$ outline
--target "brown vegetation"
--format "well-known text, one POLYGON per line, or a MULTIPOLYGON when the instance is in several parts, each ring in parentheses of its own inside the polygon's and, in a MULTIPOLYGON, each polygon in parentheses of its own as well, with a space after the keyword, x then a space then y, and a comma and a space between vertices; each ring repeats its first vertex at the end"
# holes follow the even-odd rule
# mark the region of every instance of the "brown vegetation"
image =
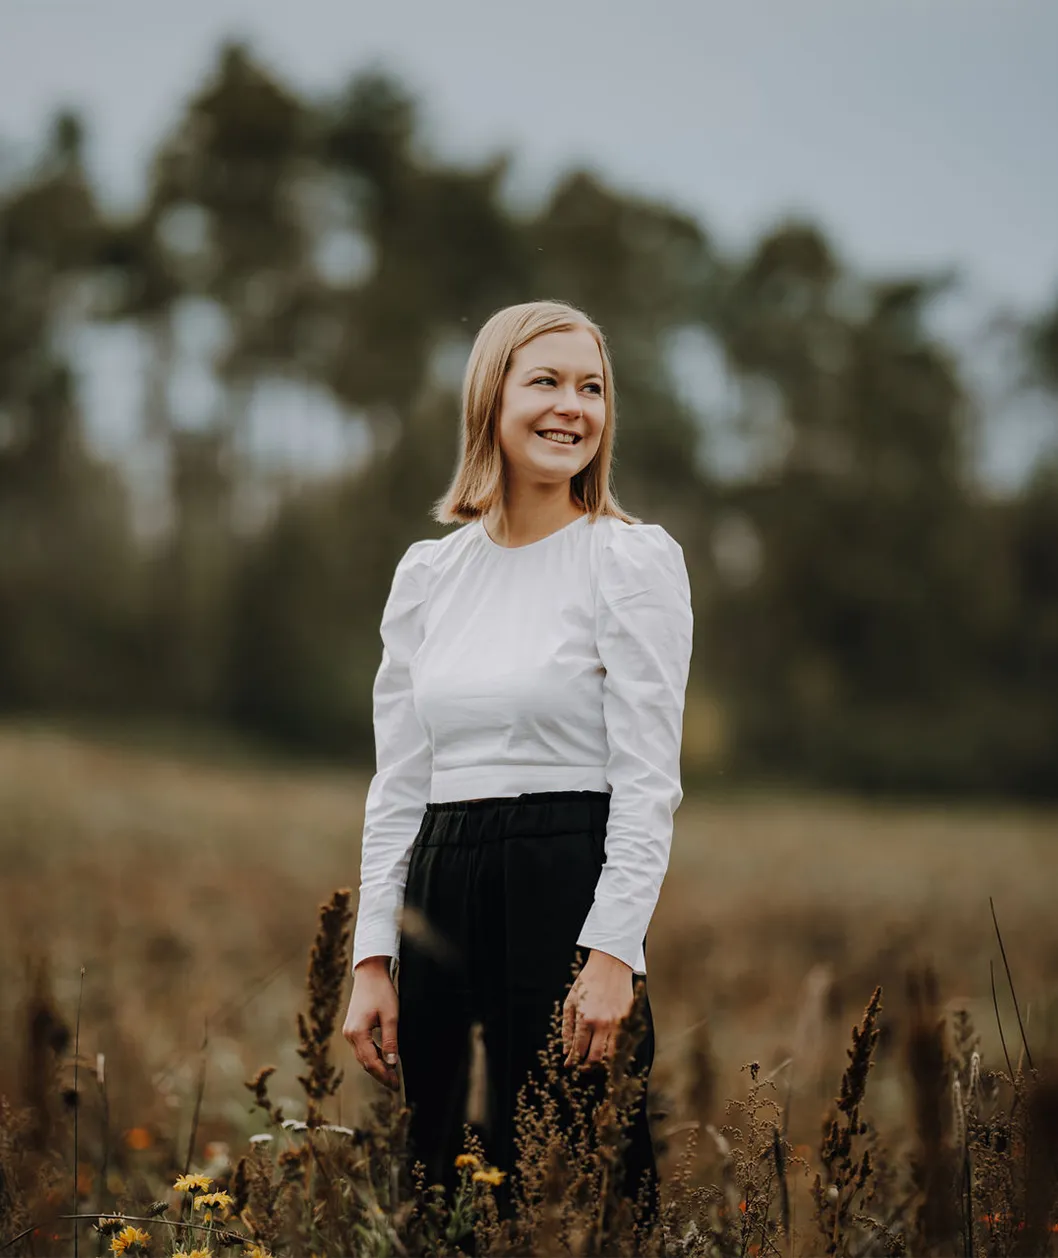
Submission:
MULTIPOLYGON (((4 870, 1 936, 0 1243, 12 1254, 72 1253, 70 1214, 79 1214, 83 1253, 220 1249, 223 1243, 280 1254, 657 1253, 663 1237, 635 1239, 633 1205, 611 1193, 622 1082, 591 1123, 559 1132, 542 1097, 525 1099, 524 1202, 510 1223, 496 1215, 496 1177, 471 1137, 459 1199, 447 1203, 403 1159, 406 1110, 352 1065, 333 1020, 347 992, 349 897, 333 889, 355 883, 364 783, 355 776, 286 768, 215 766, 22 730, 0 733, 0 852, 4 870), (172 1185, 186 1172, 210 1179, 179 1193, 172 1185), (74 1115, 78 1116, 76 1194, 73 1175, 74 1115)), ((1058 861, 1052 813, 864 806, 834 799, 687 799, 678 816, 673 862, 651 933, 648 963, 659 1048, 649 1087, 662 1176, 665 1252, 693 1255, 1045 1254, 1056 1250, 1058 1091, 1052 982, 1058 935, 1049 904, 1058 861), (992 894, 1020 1004, 1017 1014, 988 907, 992 894), (988 975, 994 959, 1001 1043, 988 975)))

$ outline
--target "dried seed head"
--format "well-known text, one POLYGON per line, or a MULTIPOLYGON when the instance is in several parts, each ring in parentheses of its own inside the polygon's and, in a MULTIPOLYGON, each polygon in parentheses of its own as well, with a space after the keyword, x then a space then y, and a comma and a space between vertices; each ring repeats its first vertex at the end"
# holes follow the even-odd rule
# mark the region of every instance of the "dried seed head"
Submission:
POLYGON ((100 1217, 93 1226, 98 1233, 103 1236, 110 1236, 115 1234, 120 1231, 125 1225, 124 1217, 118 1217, 100 1217))

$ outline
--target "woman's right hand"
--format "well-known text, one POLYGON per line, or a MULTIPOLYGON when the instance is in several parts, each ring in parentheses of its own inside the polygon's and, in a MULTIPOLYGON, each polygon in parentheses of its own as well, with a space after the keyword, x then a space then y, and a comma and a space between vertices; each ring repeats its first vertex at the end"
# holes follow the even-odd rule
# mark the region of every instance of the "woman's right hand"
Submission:
POLYGON ((377 956, 363 959, 355 968, 353 987, 343 1031, 344 1036, 352 1046, 360 1065, 379 1082, 395 1091, 400 1088, 396 1066, 398 1051, 397 1035, 399 1000, 389 972, 390 957, 377 956), (376 1027, 381 1027, 381 1050, 374 1040, 372 1033, 376 1027))

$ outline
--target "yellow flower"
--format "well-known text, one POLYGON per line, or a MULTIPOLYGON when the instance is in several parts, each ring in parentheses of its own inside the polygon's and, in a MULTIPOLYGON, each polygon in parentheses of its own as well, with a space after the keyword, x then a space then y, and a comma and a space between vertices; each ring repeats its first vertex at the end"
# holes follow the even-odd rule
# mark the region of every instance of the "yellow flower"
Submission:
POLYGON ((111 1240, 111 1250, 117 1254, 144 1254, 148 1252, 151 1238, 147 1232, 129 1225, 111 1240))
POLYGON ((225 1211, 234 1204, 234 1198, 226 1192, 220 1191, 216 1192, 201 1194, 194 1198, 194 1209, 205 1209, 210 1217, 213 1209, 225 1211))
POLYGON ((476 1167, 480 1166, 479 1160, 474 1154, 466 1153, 461 1153, 455 1160, 455 1166, 458 1168, 469 1166, 476 1167))
POLYGON ((272 1258, 272 1255, 267 1250, 262 1247, 254 1244, 252 1247, 244 1251, 244 1258, 272 1258))
POLYGON ((213 1258, 211 1251, 207 1249, 196 1249, 192 1251, 175 1251, 169 1258, 213 1258))
POLYGON ((195 1209, 202 1209, 203 1222, 212 1223, 214 1211, 219 1211, 222 1218, 227 1216, 227 1212, 234 1203, 234 1198, 226 1192, 221 1191, 211 1193, 201 1194, 195 1197, 193 1204, 195 1209))
POLYGON ((176 1191, 194 1193, 205 1192, 213 1182, 212 1178, 199 1174, 193 1175, 183 1175, 179 1177, 173 1186, 176 1191))
POLYGON ((473 1173, 471 1181, 485 1183, 498 1187, 506 1176, 506 1173, 493 1166, 486 1170, 478 1170, 473 1173))

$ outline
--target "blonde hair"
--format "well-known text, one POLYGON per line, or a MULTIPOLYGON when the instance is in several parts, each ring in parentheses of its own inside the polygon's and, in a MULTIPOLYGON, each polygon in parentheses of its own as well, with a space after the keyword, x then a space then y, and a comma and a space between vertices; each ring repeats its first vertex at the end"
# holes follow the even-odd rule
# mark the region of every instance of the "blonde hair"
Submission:
POLYGON ((505 475, 499 440, 499 414, 503 383, 515 352, 534 338, 547 333, 585 328, 592 334, 599 347, 603 368, 605 418, 599 446, 591 462, 571 479, 571 495, 594 519, 601 515, 611 515, 630 523, 642 523, 620 506, 610 482, 616 415, 612 366, 603 333, 587 315, 567 303, 553 299, 519 303, 496 311, 479 330, 471 351, 463 380, 460 460, 447 493, 435 503, 431 516, 440 523, 470 522, 481 518, 503 500, 505 475))

